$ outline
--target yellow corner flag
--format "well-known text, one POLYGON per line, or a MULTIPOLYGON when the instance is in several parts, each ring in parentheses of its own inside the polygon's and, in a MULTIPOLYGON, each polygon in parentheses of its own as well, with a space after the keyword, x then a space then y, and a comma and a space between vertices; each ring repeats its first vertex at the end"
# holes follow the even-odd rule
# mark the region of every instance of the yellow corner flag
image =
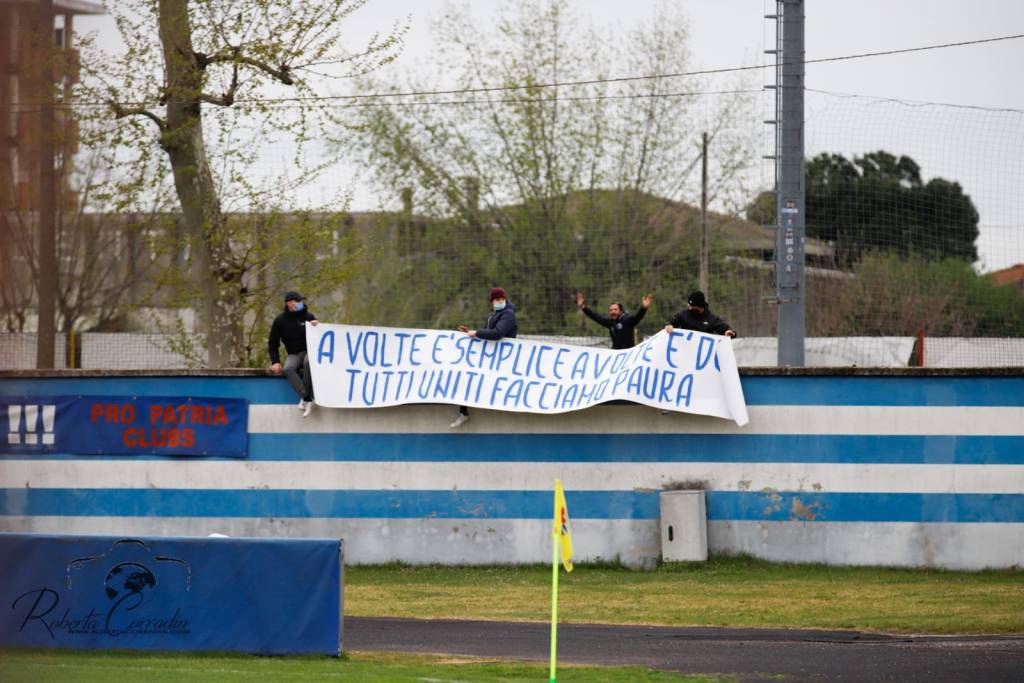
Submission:
POLYGON ((555 487, 553 533, 558 539, 561 550, 561 560, 567 572, 571 572, 573 568, 572 562, 573 546, 567 506, 561 480, 556 480, 555 487))
POLYGON ((550 683, 555 683, 556 679, 558 584, 558 575, 559 549, 561 552, 561 560, 567 572, 571 572, 573 568, 572 561, 573 548, 569 518, 565 496, 561 481, 556 479, 555 485, 553 525, 552 533, 553 547, 552 572, 552 610, 550 664, 550 683))

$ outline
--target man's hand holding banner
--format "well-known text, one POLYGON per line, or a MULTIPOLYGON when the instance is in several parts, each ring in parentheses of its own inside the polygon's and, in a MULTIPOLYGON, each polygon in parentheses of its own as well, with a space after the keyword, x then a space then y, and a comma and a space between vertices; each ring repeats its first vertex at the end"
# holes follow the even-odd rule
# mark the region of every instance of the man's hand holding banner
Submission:
POLYGON ((558 413, 581 409, 612 400, 626 400, 662 409, 731 418, 740 426, 749 422, 730 338, 688 331, 675 331, 671 336, 662 331, 632 349, 612 350, 516 339, 484 340, 449 331, 322 324, 305 328, 316 403, 328 407, 351 408, 392 406, 410 403, 448 403, 470 407, 521 412, 558 413))

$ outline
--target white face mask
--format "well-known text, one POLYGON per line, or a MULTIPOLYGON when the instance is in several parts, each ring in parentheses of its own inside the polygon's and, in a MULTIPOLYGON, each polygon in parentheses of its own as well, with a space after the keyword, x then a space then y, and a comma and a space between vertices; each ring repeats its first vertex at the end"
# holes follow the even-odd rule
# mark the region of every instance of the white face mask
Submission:
POLYGON ((504 310, 507 304, 505 299, 497 299, 492 302, 495 311, 499 311, 504 310))

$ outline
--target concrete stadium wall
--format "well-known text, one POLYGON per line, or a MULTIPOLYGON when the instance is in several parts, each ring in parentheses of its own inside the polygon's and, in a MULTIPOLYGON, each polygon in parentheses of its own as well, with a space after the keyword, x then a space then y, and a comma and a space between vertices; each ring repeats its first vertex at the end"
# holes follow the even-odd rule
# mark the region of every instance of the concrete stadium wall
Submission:
POLYGON ((575 413, 545 416, 474 410, 471 421, 458 431, 448 430, 454 407, 434 405, 365 410, 320 409, 303 420, 285 380, 241 372, 166 374, 0 373, 0 395, 26 398, 65 395, 239 397, 250 401, 248 459, 78 456, 0 456, 0 530, 127 535, 208 535, 345 538, 348 563, 532 563, 549 561, 553 479, 565 481, 578 560, 619 559, 630 565, 651 566, 659 556, 659 491, 685 482, 706 481, 709 546, 712 552, 747 553, 770 560, 971 569, 1024 566, 1024 374, 1022 370, 948 372, 766 369, 741 372, 751 422, 742 428, 722 419, 660 412, 637 405, 607 405, 575 413))

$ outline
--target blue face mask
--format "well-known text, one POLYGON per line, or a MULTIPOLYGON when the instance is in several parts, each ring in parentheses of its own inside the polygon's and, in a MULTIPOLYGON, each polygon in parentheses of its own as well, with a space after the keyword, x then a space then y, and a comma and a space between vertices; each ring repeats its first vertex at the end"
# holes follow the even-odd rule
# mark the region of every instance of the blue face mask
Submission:
POLYGON ((300 301, 296 301, 295 304, 294 311, 302 311, 304 308, 304 303, 300 301))
POLYGON ((504 302, 495 302, 493 303, 493 307, 495 311, 500 311, 506 308, 507 302, 502 301, 504 302))

